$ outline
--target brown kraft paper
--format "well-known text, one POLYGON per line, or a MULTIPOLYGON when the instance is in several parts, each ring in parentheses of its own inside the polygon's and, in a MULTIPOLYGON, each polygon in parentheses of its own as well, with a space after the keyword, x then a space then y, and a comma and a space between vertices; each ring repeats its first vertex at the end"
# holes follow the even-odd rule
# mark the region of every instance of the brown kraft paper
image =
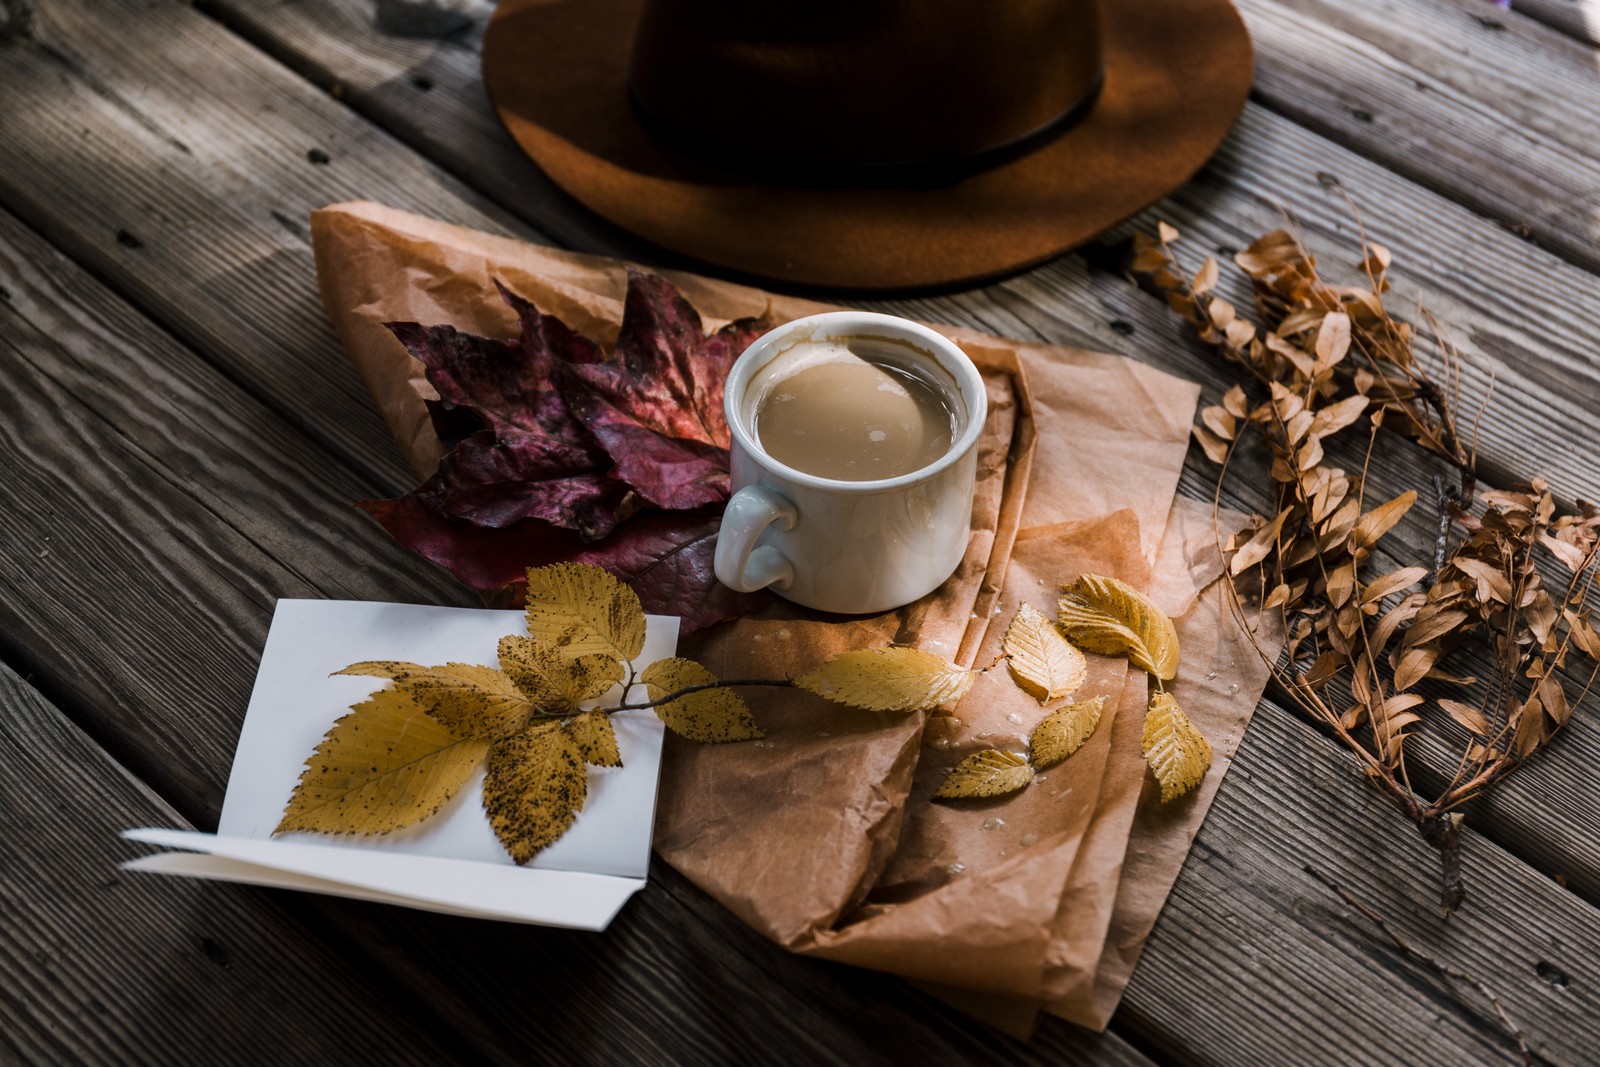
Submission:
MULTIPOLYGON (((1246 674, 1254 659, 1234 654, 1240 688, 1224 714, 1189 675, 1211 671, 1235 624, 1205 597, 1178 623, 1185 647, 1177 697, 1211 739, 1219 758, 1196 796, 1148 817, 1138 731, 1145 700, 1144 675, 1099 656, 1079 697, 1107 695, 1102 726, 1079 753, 1012 798, 957 804, 927 802, 944 768, 978 746, 1019 749, 1046 711, 1010 684, 1003 665, 987 673, 953 715, 899 717, 842 709, 796 690, 751 699, 767 738, 732 747, 668 744, 655 839, 660 854, 759 931, 790 949, 885 970, 965 992, 962 1006, 1015 1032, 1030 1026, 1037 1006, 1102 1027, 1169 888, 1263 683, 1246 674), (1130 835, 1147 843, 1125 864, 1130 835)), ((1115 574, 1185 608, 1216 571, 1212 530, 1171 511, 1199 387, 1125 358, 938 327, 960 343, 985 374, 992 407, 982 444, 972 546, 952 580, 916 605, 874 617, 828 617, 783 603, 700 636, 685 650, 720 675, 790 677, 845 649, 909 643, 973 665, 994 660, 1005 623, 1023 600, 1050 612, 1061 584, 1082 571, 1115 574)), ((515 334, 513 317, 492 291, 496 277, 583 332, 609 342, 620 321, 625 274, 616 261, 533 246, 359 202, 326 208, 312 216, 319 281, 328 313, 408 459, 425 476, 440 456, 422 401, 433 395, 424 374, 381 323, 412 320, 500 336, 515 334)), ((711 324, 766 311, 779 321, 830 307, 688 274, 664 272, 711 324)))

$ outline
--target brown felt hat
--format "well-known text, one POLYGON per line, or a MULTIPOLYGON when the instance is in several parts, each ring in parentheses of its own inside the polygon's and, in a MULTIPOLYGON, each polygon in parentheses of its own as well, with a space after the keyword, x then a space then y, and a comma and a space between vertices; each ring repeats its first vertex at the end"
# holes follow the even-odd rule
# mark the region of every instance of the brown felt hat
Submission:
POLYGON ((502 0, 483 40, 484 76, 494 106, 515 140, 556 183, 597 214, 655 244, 738 274, 804 286, 894 291, 981 281, 1048 260, 1124 220, 1187 180, 1218 147, 1245 102, 1252 76, 1250 38, 1229 0, 812 0, 802 5, 755 0, 502 0))

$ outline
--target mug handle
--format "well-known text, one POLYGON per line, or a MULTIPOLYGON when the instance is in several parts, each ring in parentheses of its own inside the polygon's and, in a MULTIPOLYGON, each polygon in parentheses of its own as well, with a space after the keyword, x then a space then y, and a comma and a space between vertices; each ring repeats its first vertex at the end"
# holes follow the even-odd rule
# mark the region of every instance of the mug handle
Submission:
POLYGON ((771 546, 757 546, 756 541, 770 524, 781 530, 792 530, 797 519, 797 511, 792 503, 779 493, 763 485, 755 484, 740 489, 728 500, 717 537, 714 566, 716 577, 725 585, 738 592, 753 592, 768 586, 787 588, 795 575, 792 563, 771 546))

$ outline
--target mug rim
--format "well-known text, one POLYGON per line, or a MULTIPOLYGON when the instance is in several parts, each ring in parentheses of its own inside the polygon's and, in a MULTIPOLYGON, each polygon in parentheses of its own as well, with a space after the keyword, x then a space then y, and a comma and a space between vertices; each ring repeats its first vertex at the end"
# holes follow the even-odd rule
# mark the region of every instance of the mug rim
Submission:
POLYGON ((987 419, 987 392, 982 375, 969 356, 950 339, 923 324, 902 317, 875 312, 844 310, 803 316, 773 328, 753 341, 732 364, 724 389, 724 415, 732 440, 753 457, 797 485, 830 491, 863 494, 890 491, 910 486, 935 476, 961 461, 977 444, 987 419), (863 328, 869 331, 864 336, 886 337, 885 333, 872 333, 872 328, 887 329, 887 340, 919 341, 933 350, 929 353, 956 382, 965 411, 965 426, 942 457, 916 470, 890 478, 863 481, 832 479, 802 471, 775 458, 747 431, 739 412, 756 360, 795 331, 809 329, 812 342, 862 335, 863 328))

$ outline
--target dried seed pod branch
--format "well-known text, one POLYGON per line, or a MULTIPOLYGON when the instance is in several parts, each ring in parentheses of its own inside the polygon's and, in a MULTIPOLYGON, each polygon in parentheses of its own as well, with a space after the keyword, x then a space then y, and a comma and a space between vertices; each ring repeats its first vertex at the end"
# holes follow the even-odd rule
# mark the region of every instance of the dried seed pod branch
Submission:
MULTIPOLYGON (((1176 261, 1177 230, 1162 222, 1157 235, 1135 237, 1132 270, 1191 325, 1202 342, 1245 371, 1246 380, 1204 411, 1193 433, 1207 455, 1222 465, 1216 490, 1220 501, 1242 439, 1251 429, 1265 448, 1272 515, 1227 538, 1236 615, 1245 619, 1241 596, 1260 594, 1262 610, 1279 613, 1287 645, 1272 671, 1282 693, 1346 744, 1368 775, 1442 853, 1442 902, 1447 913, 1463 900, 1458 854, 1460 806, 1509 776, 1557 733, 1592 688, 1599 665, 1592 662, 1577 700, 1569 700, 1572 658, 1600 656, 1600 640, 1586 605, 1600 561, 1600 513, 1585 503, 1561 516, 1545 481, 1476 492, 1475 447, 1463 439, 1457 416, 1460 360, 1447 332, 1424 309, 1421 313, 1446 384, 1433 379, 1416 349, 1418 330, 1390 314, 1383 303, 1391 254, 1361 233, 1360 266, 1366 285, 1339 285, 1325 279, 1303 242, 1289 228, 1272 231, 1233 258, 1250 283, 1258 326, 1215 293, 1220 271, 1210 256, 1191 277, 1176 261), (1434 475, 1429 495, 1441 512, 1429 559, 1374 575, 1366 573, 1386 537, 1419 500, 1416 488, 1379 503, 1368 495, 1369 470, 1379 436, 1384 430, 1410 440, 1453 470, 1457 483, 1449 489, 1434 475), (1406 740, 1421 729, 1453 723, 1461 752, 1445 787, 1431 797, 1414 789, 1406 762, 1406 740), (1485 680, 1456 677, 1440 667, 1445 657, 1475 649, 1491 663, 1485 680), (1365 420, 1367 432, 1358 474, 1336 465, 1328 452, 1349 456, 1351 449, 1334 438, 1365 420), (1426 681, 1457 688, 1453 699, 1419 691, 1426 681), (1546 575, 1566 569, 1566 589, 1552 592, 1546 575)), ((1418 481, 1427 486, 1431 473, 1419 455, 1418 481)))

